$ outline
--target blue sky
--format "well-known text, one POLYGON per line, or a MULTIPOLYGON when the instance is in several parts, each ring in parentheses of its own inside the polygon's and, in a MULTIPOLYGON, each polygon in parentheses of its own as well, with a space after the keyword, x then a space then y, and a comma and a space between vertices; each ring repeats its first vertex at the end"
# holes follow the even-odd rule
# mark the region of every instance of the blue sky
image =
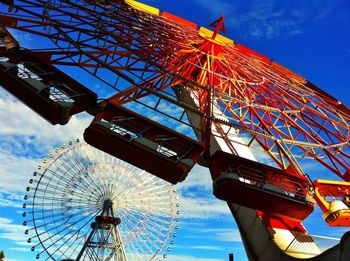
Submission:
MULTIPOLYGON (((172 1, 144 0, 143 2, 185 18, 205 27, 224 14, 228 37, 280 63, 299 74, 346 104, 350 105, 349 84, 350 67, 348 62, 350 57, 350 2, 346 0, 315 0, 303 1, 291 0, 243 1, 221 0, 212 1, 200 0, 187 1, 181 0, 172 1)), ((4 250, 8 261, 21 260, 33 260, 36 255, 26 253, 28 250, 20 215, 22 202, 21 198, 32 172, 43 157, 55 147, 65 142, 70 138, 81 137, 84 129, 89 123, 90 117, 83 114, 72 119, 68 125, 53 127, 1 89, 0 94, 0 162, 2 167, 0 171, 0 249, 4 250)), ((185 182, 177 187, 183 196, 181 200, 181 222, 176 241, 168 260, 187 260, 204 261, 227 260, 227 254, 233 252, 236 260, 247 260, 237 229, 225 203, 215 199, 211 194, 211 182, 208 171, 200 167, 196 167, 185 182)), ((311 233, 340 237, 346 229, 329 229, 324 225, 320 216, 320 211, 316 209, 315 214, 304 223, 311 233)), ((27 34, 18 34, 19 40, 25 46, 37 46, 36 38, 27 34)), ((318 173, 312 166, 308 170, 315 178, 319 175, 328 176, 327 172, 318 173)))

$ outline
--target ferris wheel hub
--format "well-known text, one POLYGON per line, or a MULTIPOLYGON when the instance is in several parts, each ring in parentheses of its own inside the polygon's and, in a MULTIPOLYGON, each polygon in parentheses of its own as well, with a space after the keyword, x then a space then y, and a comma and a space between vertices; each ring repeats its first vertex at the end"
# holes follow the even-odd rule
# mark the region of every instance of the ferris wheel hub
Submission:
POLYGON ((113 206, 113 201, 110 199, 106 199, 105 201, 104 199, 103 208, 105 209, 114 207, 113 206))

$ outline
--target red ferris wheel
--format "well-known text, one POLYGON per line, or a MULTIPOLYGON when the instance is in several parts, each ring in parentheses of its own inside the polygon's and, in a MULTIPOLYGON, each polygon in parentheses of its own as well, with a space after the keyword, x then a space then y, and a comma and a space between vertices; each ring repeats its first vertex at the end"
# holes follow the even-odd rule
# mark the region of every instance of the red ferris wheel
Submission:
MULTIPOLYGON (((322 209, 324 219, 329 226, 350 226, 350 109, 339 101, 302 77, 264 56, 220 34, 225 31, 224 16, 212 23, 213 31, 164 11, 132 0, 109 1, 81 0, 39 1, 22 0, 18 1, 0 1, 9 7, 8 12, 0 11, 0 84, 52 124, 67 124, 72 115, 85 111, 93 115, 94 119, 83 135, 86 142, 99 149, 130 163, 174 184, 184 180, 196 163, 209 167, 213 180, 214 196, 227 201, 240 229, 248 255, 252 259, 274 260, 279 258, 308 257, 320 254, 324 251, 308 234, 302 223, 312 212, 316 203, 322 209), (6 28, 13 28, 47 38, 53 42, 35 50, 22 49, 6 28), (343 181, 311 180, 301 166, 305 159, 313 160, 343 181), (55 66, 70 66, 81 69, 93 76, 103 87, 97 88, 83 85, 55 66), (289 256, 281 251, 289 248, 289 256), (294 234, 302 234, 299 239, 294 234), (261 237, 251 235, 260 233, 261 237)), ((332 251, 325 253, 331 255, 343 255, 332 251)))

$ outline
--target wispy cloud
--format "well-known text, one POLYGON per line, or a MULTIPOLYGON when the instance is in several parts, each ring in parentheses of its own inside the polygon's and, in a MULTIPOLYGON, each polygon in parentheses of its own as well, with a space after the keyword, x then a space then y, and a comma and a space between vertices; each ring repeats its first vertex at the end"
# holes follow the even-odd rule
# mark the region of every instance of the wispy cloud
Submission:
POLYGON ((180 208, 182 218, 202 219, 204 220, 213 218, 217 218, 221 217, 225 215, 230 215, 228 208, 225 202, 218 200, 214 198, 200 197, 202 198, 194 197, 190 197, 188 196, 181 199, 180 208))
POLYGON ((28 248, 20 247, 15 247, 13 248, 9 248, 9 250, 17 251, 24 252, 28 252, 28 248))
POLYGON ((224 261, 224 259, 208 258, 199 258, 194 256, 182 255, 169 255, 167 259, 167 260, 172 261, 224 261))
POLYGON ((41 148, 44 150, 53 144, 66 142, 70 138, 81 137, 85 126, 87 127, 92 118, 86 115, 80 115, 79 117, 73 116, 68 125, 60 126, 53 126, 47 122, 21 103, 12 99, 8 99, 2 95, 3 91, 0 91, 0 120, 5 123, 0 130, 0 136, 25 137, 28 139, 35 139, 33 145, 41 148))
POLYGON ((23 241, 24 235, 24 226, 20 225, 14 224, 12 219, 11 219, 0 217, 0 232, 0 238, 9 240, 14 241, 15 244, 24 242, 23 241))
POLYGON ((210 251, 217 251, 224 250, 223 248, 216 246, 205 245, 201 245, 199 246, 192 246, 188 248, 191 249, 196 249, 210 251))
POLYGON ((196 165, 191 171, 185 181, 177 184, 176 186, 179 191, 184 191, 195 188, 210 191, 212 190, 212 181, 208 168, 203 167, 199 165, 196 165))
MULTIPOLYGON (((0 178, 1 182, 0 185, 0 189, 12 192, 23 192, 25 189, 27 183, 31 176, 31 173, 35 170, 35 166, 38 164, 37 160, 29 159, 22 157, 18 157, 8 153, 0 151, 0 161, 2 164, 2 168, 0 172, 0 178)), ((3 203, 6 202, 6 198, 3 198, 1 202, 3 203)))
POLYGON ((259 1, 237 2, 233 3, 229 1, 223 0, 215 1, 215 4, 209 5, 207 1, 203 0, 196 0, 196 3, 216 17, 225 14, 227 26, 233 31, 237 32, 245 38, 253 40, 286 38, 303 33, 307 30, 311 30, 321 23, 331 19, 336 7, 337 3, 333 3, 332 1, 328 1, 320 6, 318 1, 311 0, 303 2, 302 4, 292 1, 280 1, 276 0, 268 1, 259 1))
POLYGON ((24 226, 20 225, 14 224, 14 220, 2 217, 0 217, 0 242, 4 242, 5 240, 8 245, 12 240, 12 247, 5 249, 1 247, 1 250, 5 250, 5 261, 19 261, 21 260, 10 258, 8 258, 7 254, 8 250, 14 251, 17 252, 28 252, 30 250, 27 242, 25 242, 24 230, 24 226))
POLYGON ((198 219, 205 220, 213 218, 219 218, 225 216, 230 216, 231 214, 227 206, 226 202, 219 200, 213 196, 212 191, 212 180, 208 168, 206 168, 196 165, 193 169, 189 174, 186 180, 176 185, 177 190, 182 197, 180 203, 181 219, 198 219))
POLYGON ((22 197, 18 194, 11 193, 4 191, 0 191, 0 207, 7 207, 22 208, 22 197), (16 196, 13 196, 14 195, 16 196))
POLYGON ((212 227, 214 228, 195 228, 196 234, 189 235, 186 237, 193 238, 198 238, 198 237, 203 235, 204 233, 207 237, 207 239, 224 242, 242 242, 238 229, 230 228, 216 228, 212 227))

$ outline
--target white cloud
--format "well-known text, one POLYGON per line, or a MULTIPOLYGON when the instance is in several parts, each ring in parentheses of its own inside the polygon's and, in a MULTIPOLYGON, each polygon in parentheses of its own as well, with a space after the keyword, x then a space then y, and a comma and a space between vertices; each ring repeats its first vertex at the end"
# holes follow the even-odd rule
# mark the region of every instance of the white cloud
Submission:
POLYGON ((12 200, 8 199, 2 199, 4 198, 0 199, 0 207, 14 207, 19 208, 23 206, 19 203, 17 203, 12 200))
POLYGON ((174 261, 224 261, 224 259, 208 258, 200 258, 192 256, 182 255, 168 255, 168 258, 165 260, 174 261))
POLYGON ((25 228, 23 225, 13 224, 13 220, 11 219, 0 217, 0 231, 2 231, 0 234, 0 238, 9 240, 14 241, 15 241, 15 245, 18 241, 18 243, 22 243, 25 237, 24 236, 24 232, 25 228))
POLYGON ((240 242, 242 241, 240 235, 239 230, 234 228, 214 228, 216 227, 210 228, 202 228, 198 227, 194 229, 193 229, 196 233, 189 234, 187 237, 190 238, 198 238, 204 235, 206 235, 207 239, 224 242, 240 242))
POLYGON ((84 129, 88 126, 92 118, 86 115, 77 117, 73 116, 68 125, 60 126, 53 126, 20 102, 4 98, 0 96, 0 121, 4 123, 0 131, 0 136, 4 136, 8 135, 15 136, 35 136, 37 144, 33 144, 33 146, 41 147, 42 146, 47 147, 47 144, 55 144, 59 142, 65 142, 70 138, 81 137, 84 129))
POLYGON ((194 188, 211 191, 212 189, 212 181, 208 168, 203 167, 197 164, 194 167, 188 175, 185 181, 182 182, 177 184, 176 187, 180 192, 188 190, 192 188, 194 188))
POLYGON ((198 250, 215 251, 224 251, 224 248, 218 246, 210 245, 203 245, 189 246, 179 245, 175 245, 174 248, 185 249, 194 249, 198 250))
POLYGON ((201 245, 199 246, 193 246, 188 248, 191 249, 196 249, 209 251, 213 251, 224 250, 223 248, 216 246, 205 245, 201 245))
POLYGON ((214 198, 203 197, 197 198, 199 197, 192 197, 186 196, 188 197, 182 197, 180 203, 181 218, 185 218, 206 219, 217 218, 221 217, 225 215, 230 215, 229 210, 225 202, 214 198))
POLYGON ((233 229, 229 228, 231 229, 226 229, 226 231, 222 231, 214 232, 215 238, 216 240, 226 242, 242 242, 242 240, 240 234, 238 230, 233 229))
POLYGON ((24 157, 18 157, 11 154, 0 151, 0 162, 2 163, 2 167, 0 173, 0 189, 12 192, 24 192, 32 173, 35 169, 35 167, 39 162, 36 160, 29 159, 24 157))
POLYGON ((28 248, 24 248, 23 246, 23 248, 19 247, 15 247, 13 248, 9 248, 9 250, 17 251, 24 252, 28 252, 28 248))
POLYGON ((205 220, 206 219, 217 218, 225 216, 231 216, 229 209, 224 201, 215 198, 212 194, 212 180, 208 169, 198 165, 197 164, 189 174, 185 181, 176 185, 177 190, 181 196, 180 203, 181 218, 188 219, 192 218, 205 220))
POLYGON ((11 224, 12 220, 7 218, 0 217, 0 227, 7 224, 11 224))

